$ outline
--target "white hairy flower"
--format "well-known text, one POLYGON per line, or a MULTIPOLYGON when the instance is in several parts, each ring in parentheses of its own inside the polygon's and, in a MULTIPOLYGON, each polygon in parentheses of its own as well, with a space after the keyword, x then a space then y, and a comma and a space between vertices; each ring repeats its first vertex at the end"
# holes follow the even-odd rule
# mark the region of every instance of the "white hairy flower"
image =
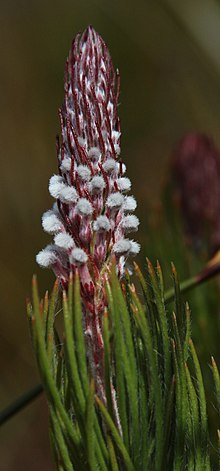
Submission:
POLYGON ((73 204, 77 202, 78 198, 78 195, 76 190, 73 186, 65 185, 62 184, 62 187, 59 192, 59 200, 63 203, 69 204, 73 203, 73 204))
POLYGON ((81 265, 85 264, 87 262, 88 258, 87 254, 81 249, 79 248, 74 248, 72 251, 70 256, 70 260, 72 264, 81 265))
POLYGON ((136 256, 140 251, 140 244, 135 241, 131 240, 130 243, 131 245, 129 254, 130 253, 132 256, 136 256))
POLYGON ((80 198, 77 203, 76 207, 76 211, 79 215, 84 216, 88 216, 92 214, 93 210, 91 203, 85 198, 80 198))
POLYGON ((132 196, 125 196, 123 204, 123 210, 126 212, 131 212, 135 210, 137 206, 137 204, 135 198, 132 196))
POLYGON ((67 157, 65 157, 62 161, 60 166, 60 170, 66 173, 70 171, 71 167, 71 158, 67 157))
POLYGON ((101 214, 94 222, 93 227, 94 231, 101 232, 101 231, 106 232, 108 232, 110 230, 111 226, 109 219, 106 216, 102 215, 101 214))
POLYGON ((122 177, 120 178, 116 181, 118 189, 121 191, 129 191, 131 187, 131 182, 129 178, 126 177, 122 177))
POLYGON ((79 177, 82 181, 88 181, 90 179, 91 173, 90 169, 85 165, 79 165, 77 168, 77 173, 79 177))
POLYGON ((125 233, 132 232, 133 232, 137 231, 139 223, 139 219, 134 215, 126 215, 122 220, 121 224, 123 229, 124 229, 125 233))
POLYGON ((109 207, 111 209, 120 209, 123 204, 124 199, 123 195, 119 192, 115 192, 115 193, 110 194, 106 202, 107 207, 109 207))
POLYGON ((114 244, 113 248, 113 252, 118 256, 124 256, 129 254, 131 247, 131 243, 129 239, 123 239, 123 238, 114 244))
POLYGON ((54 241, 55 245, 61 248, 68 250, 74 247, 74 241, 72 237, 68 233, 64 232, 60 232, 55 236, 54 241))
POLYGON ((108 159, 103 163, 103 167, 104 171, 108 174, 109 172, 109 174, 116 170, 118 167, 117 168, 117 163, 114 159, 110 158, 108 159))
POLYGON ((46 268, 50 268, 52 265, 56 263, 58 257, 57 256, 56 252, 53 250, 53 246, 51 245, 49 245, 46 247, 37 254, 36 259, 37 262, 41 267, 46 268))
POLYGON ((53 210, 49 210, 43 214, 42 219, 42 224, 43 228, 45 231, 46 232, 53 235, 60 231, 62 229, 63 225, 61 221, 58 217, 53 210))

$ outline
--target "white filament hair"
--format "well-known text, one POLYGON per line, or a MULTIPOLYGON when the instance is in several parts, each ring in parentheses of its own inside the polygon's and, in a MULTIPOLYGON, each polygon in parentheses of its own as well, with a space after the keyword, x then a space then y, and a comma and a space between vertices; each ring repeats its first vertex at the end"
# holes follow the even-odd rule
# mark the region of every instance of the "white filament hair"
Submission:
POLYGON ((113 252, 117 255, 119 256, 128 254, 131 248, 131 244, 129 239, 120 239, 119 241, 114 244, 113 248, 113 252))
POLYGON ((137 231, 139 223, 140 223, 138 218, 134 215, 126 215, 122 220, 121 224, 126 233, 131 232, 137 231))
POLYGON ((131 246, 130 250, 130 254, 134 256, 138 254, 140 251, 140 244, 135 241, 131 240, 130 242, 131 246))
POLYGON ((107 197, 106 205, 111 209, 120 209, 123 204, 124 198, 124 197, 120 192, 116 192, 111 194, 110 194, 108 198, 107 197))
POLYGON ((96 147, 91 147, 88 153, 88 157, 95 161, 98 161, 101 156, 100 150, 96 147))
POLYGON ((70 259, 71 263, 79 265, 85 264, 87 262, 88 258, 87 254, 82 249, 78 248, 74 248, 71 253, 70 259))
POLYGON ((111 226, 109 219, 105 216, 103 215, 100 215, 94 222, 93 227, 94 231, 101 232, 108 232, 110 230, 111 226))
POLYGON ((93 210, 91 203, 85 198, 80 198, 77 203, 76 208, 77 213, 81 215, 82 216, 88 216, 92 214, 93 210))
POLYGON ((61 202, 68 204, 72 203, 76 203, 78 199, 78 195, 76 189, 72 186, 64 185, 63 184, 61 189, 60 189, 58 198, 59 198, 61 202))
POLYGON ((55 234, 61 230, 63 226, 62 222, 61 221, 58 217, 53 210, 49 210, 43 214, 42 219, 42 226, 45 231, 46 232, 50 234, 55 234))
POLYGON ((103 164, 103 168, 106 173, 112 173, 117 167, 117 163, 114 159, 110 158, 106 160, 103 164))
POLYGON ((125 177, 120 177, 122 178, 117 179, 116 184, 117 182, 118 189, 121 191, 129 191, 131 187, 131 182, 129 178, 125 177))
POLYGON ((133 211, 136 209, 137 205, 135 198, 132 196, 125 196, 125 197, 123 205, 123 209, 126 213, 128 210, 128 212, 133 211))
POLYGON ((52 245, 48 245, 48 246, 39 252, 36 257, 36 260, 39 265, 44 268, 49 268, 56 263, 58 259, 57 255, 53 249, 53 247, 52 245))
POLYGON ((57 234, 54 239, 54 243, 59 247, 67 250, 72 249, 74 246, 74 241, 72 237, 67 233, 65 233, 61 232, 57 234))
POLYGON ((88 181, 90 179, 91 173, 90 169, 85 165, 79 165, 77 168, 77 173, 79 177, 82 181, 88 181))
POLYGON ((105 182, 103 177, 101 176, 94 176, 90 182, 89 187, 91 192, 101 193, 105 187, 105 182))

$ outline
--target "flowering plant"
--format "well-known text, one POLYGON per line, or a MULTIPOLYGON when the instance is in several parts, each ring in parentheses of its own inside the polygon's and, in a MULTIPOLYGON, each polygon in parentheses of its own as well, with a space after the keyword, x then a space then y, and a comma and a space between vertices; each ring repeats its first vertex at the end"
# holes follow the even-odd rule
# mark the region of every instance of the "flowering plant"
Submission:
MULTIPOLYGON (((50 300, 47 295, 40 301, 35 277, 33 281, 33 306, 28 303, 28 313, 33 345, 49 408, 51 442, 56 469, 60 471, 86 470, 127 470, 198 469, 211 470, 209 448, 206 403, 200 366, 191 337, 189 305, 182 302, 181 291, 175 267, 172 265, 173 291, 165 294, 162 272, 159 263, 155 270, 148 259, 146 277, 135 263, 134 268, 142 293, 139 298, 127 267, 127 257, 136 255, 140 248, 138 243, 127 238, 127 234, 137 230, 139 222, 137 217, 132 214, 136 207, 135 198, 127 194, 132 186, 130 180, 124 176, 126 168, 120 157, 120 126, 117 111, 119 88, 119 73, 115 73, 106 44, 90 26, 82 35, 77 35, 72 45, 65 72, 65 102, 60 112, 61 140, 57 139, 57 151, 59 174, 50 178, 49 191, 56 201, 52 208, 43 215, 42 222, 44 230, 54 236, 54 242, 37 254, 37 261, 41 266, 52 268, 57 278, 50 300), (61 332, 56 323, 58 302, 61 306, 63 324, 61 332), (170 309, 171 299, 175 303, 170 309)), ((214 359, 212 365, 217 393, 220 391, 219 374, 214 359)))

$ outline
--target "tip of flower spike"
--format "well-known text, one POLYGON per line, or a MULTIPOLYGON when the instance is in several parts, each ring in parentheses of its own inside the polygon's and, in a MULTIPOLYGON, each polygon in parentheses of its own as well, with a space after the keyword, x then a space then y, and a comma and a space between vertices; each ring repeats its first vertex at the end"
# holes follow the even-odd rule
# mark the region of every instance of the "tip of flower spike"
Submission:
POLYGON ((48 268, 52 266, 57 260, 57 255, 53 249, 53 247, 52 245, 48 245, 47 247, 39 252, 36 257, 36 260, 39 265, 44 268, 48 268))
POLYGON ((86 253, 82 249, 78 248, 74 248, 71 253, 70 260, 72 264, 78 265, 82 265, 86 263, 88 259, 88 257, 86 253))

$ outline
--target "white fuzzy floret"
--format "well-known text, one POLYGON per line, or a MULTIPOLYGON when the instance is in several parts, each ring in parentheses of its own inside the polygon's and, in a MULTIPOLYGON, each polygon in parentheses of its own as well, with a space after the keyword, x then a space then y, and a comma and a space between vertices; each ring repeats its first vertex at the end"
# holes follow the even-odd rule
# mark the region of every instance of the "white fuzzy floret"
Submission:
POLYGON ((88 153, 88 157, 93 160, 96 161, 98 161, 101 155, 100 150, 96 147, 91 147, 88 153))
POLYGON ((81 215, 82 216, 88 216, 92 214, 93 210, 91 203, 85 198, 80 198, 77 203, 76 208, 77 213, 81 215))
POLYGON ((140 223, 138 218, 134 215, 128 215, 124 217, 121 223, 122 226, 126 233, 131 232, 137 231, 139 223, 140 223))
POLYGON ((117 167, 117 163, 114 159, 110 158, 106 160, 103 164, 103 168, 106 173, 112 173, 117 167))
POLYGON ((135 198, 132 196, 126 196, 124 200, 123 207, 123 209, 125 212, 130 211, 134 211, 136 209, 137 205, 135 198))
POLYGON ((119 241, 115 243, 113 247, 113 251, 116 255, 120 256, 123 255, 127 255, 129 252, 131 248, 131 244, 129 239, 120 239, 119 241))
POLYGON ((50 178, 49 183, 49 191, 52 197, 57 198, 55 199, 59 198, 59 194, 62 189, 64 186, 63 178, 61 176, 57 175, 54 175, 50 178))
POLYGON ((50 211, 45 212, 42 217, 42 224, 44 231, 50 234, 55 234, 60 231, 63 226, 62 222, 60 220, 53 210, 48 210, 50 211))
POLYGON ((74 248, 71 253, 70 259, 71 263, 81 265, 81 264, 85 264, 87 262, 88 258, 87 254, 81 249, 79 248, 74 248))
POLYGON ((140 244, 135 241, 131 240, 130 242, 131 246, 130 250, 130 254, 134 256, 138 254, 140 250, 140 244))
POLYGON ((109 219, 106 216, 102 215, 95 220, 93 225, 94 231, 100 232, 104 231, 108 232, 110 230, 111 226, 109 219))
POLYGON ((61 162, 60 168, 62 170, 60 171, 69 172, 71 168, 71 158, 67 157, 65 157, 61 162))
POLYGON ((48 268, 52 266, 55 262, 56 263, 58 257, 54 250, 52 245, 48 245, 47 247, 39 252, 36 257, 36 260, 39 265, 44 268, 48 268))
POLYGON ((77 173, 79 177, 82 181, 88 181, 90 179, 91 173, 90 169, 85 165, 79 165, 77 168, 77 173))
POLYGON ((64 249, 68 250, 74 247, 74 241, 73 239, 68 233, 64 232, 65 233, 61 232, 55 236, 54 241, 56 245, 57 246, 64 249))
POLYGON ((103 177, 101 176, 94 176, 90 182, 89 187, 90 191, 93 193, 101 193, 105 187, 105 182, 103 177))
POLYGON ((120 177, 122 178, 119 178, 116 182, 119 190, 122 191, 129 191, 131 187, 131 182, 129 178, 125 177, 120 177))
POLYGON ((77 192, 73 186, 63 185, 59 192, 58 198, 59 198, 61 202, 68 204, 72 203, 76 203, 78 196, 77 192))
POLYGON ((111 209, 120 209, 122 205, 124 200, 124 196, 120 193, 119 192, 115 192, 115 193, 110 194, 108 198, 107 197, 106 205, 111 209))

